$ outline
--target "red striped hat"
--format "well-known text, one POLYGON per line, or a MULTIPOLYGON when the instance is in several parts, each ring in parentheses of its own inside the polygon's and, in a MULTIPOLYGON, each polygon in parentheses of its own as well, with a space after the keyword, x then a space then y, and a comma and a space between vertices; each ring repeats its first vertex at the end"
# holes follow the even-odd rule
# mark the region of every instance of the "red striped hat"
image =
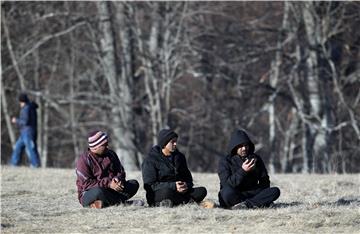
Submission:
POLYGON ((90 149, 93 150, 94 150, 100 146, 104 145, 104 144, 108 143, 108 136, 105 132, 99 131, 94 131, 90 133, 88 137, 88 144, 90 149))

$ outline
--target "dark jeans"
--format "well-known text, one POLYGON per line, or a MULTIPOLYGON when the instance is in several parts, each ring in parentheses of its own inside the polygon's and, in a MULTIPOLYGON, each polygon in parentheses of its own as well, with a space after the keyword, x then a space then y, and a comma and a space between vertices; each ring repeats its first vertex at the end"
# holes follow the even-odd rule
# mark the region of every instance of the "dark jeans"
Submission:
POLYGON ((32 131, 28 130, 30 131, 25 131, 21 132, 20 136, 16 142, 12 155, 11 160, 11 165, 16 166, 18 166, 20 162, 22 153, 24 149, 25 148, 28 158, 32 167, 40 167, 40 162, 39 155, 37 150, 36 141, 36 134, 32 131))
POLYGON ((245 191, 239 191, 230 186, 225 186, 220 190, 219 194, 219 198, 220 206, 225 208, 229 208, 236 204, 244 201, 249 208, 256 208, 267 207, 280 196, 280 192, 279 188, 275 187, 265 188, 260 188, 255 190, 245 191))
POLYGON ((112 189, 99 187, 92 188, 86 191, 85 192, 82 198, 82 205, 87 208, 90 204, 96 200, 101 200, 103 203, 104 207, 119 204, 124 202, 135 195, 139 188, 139 183, 135 180, 130 180, 125 182, 124 190, 122 192, 118 192, 112 189))
POLYGON ((152 192, 147 192, 147 200, 150 206, 152 206, 159 202, 166 199, 170 199, 173 203, 175 205, 185 204, 189 202, 191 199, 196 202, 200 202, 206 197, 207 193, 207 191, 205 187, 195 187, 197 188, 193 188, 189 189, 186 193, 180 193, 174 190, 170 189, 163 189, 152 192))

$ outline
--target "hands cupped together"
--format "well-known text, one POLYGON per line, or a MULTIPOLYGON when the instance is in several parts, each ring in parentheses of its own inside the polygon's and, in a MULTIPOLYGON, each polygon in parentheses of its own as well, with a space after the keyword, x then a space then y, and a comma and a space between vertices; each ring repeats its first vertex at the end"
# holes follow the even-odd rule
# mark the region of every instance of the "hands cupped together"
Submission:
POLYGON ((187 183, 182 181, 176 181, 176 186, 177 192, 181 193, 185 193, 188 189, 187 183))
POLYGON ((118 179, 117 178, 113 178, 109 185, 110 188, 118 192, 119 192, 123 191, 124 187, 124 183, 118 179))

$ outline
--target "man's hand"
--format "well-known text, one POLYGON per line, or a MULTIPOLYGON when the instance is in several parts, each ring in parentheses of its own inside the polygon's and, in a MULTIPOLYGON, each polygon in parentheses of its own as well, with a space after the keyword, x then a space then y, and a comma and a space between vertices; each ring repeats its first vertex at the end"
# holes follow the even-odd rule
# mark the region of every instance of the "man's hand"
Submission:
POLYGON ((188 189, 187 183, 182 181, 176 181, 176 186, 177 192, 181 193, 185 193, 188 189))
POLYGON ((12 117, 11 121, 14 125, 16 122, 16 117, 12 117))
POLYGON ((109 185, 110 188, 118 192, 119 192, 123 191, 124 187, 124 186, 123 182, 117 179, 118 178, 113 178, 109 185))
POLYGON ((242 165, 243 170, 247 172, 248 172, 254 169, 255 165, 255 161, 256 161, 254 158, 250 160, 248 159, 246 159, 246 160, 242 165))

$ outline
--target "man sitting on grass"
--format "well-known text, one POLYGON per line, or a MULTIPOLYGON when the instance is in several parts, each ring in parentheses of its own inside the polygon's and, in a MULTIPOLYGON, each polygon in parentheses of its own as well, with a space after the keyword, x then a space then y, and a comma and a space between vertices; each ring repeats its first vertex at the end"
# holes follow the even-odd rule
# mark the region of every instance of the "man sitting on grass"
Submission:
POLYGON ((276 187, 270 187, 270 182, 268 174, 261 157, 253 153, 255 148, 245 131, 241 130, 237 130, 233 132, 228 148, 228 154, 219 161, 218 173, 220 180, 220 187, 219 198, 220 206, 225 208, 236 209, 258 208, 269 207, 280 195, 280 190, 276 187))
MULTIPOLYGON (((78 190, 78 197, 79 201, 84 207, 101 208, 122 203, 135 195, 139 187, 139 183, 135 180, 126 181, 125 178, 126 175, 123 167, 116 153, 108 148, 108 135, 101 131, 92 131, 88 137, 88 150, 81 155, 77 161, 76 166, 76 172, 77 178, 76 183, 78 190)), ((140 199, 135 202, 131 202, 135 205, 144 205, 140 199)))
POLYGON ((170 207, 191 202, 195 202, 206 208, 214 208, 214 203, 210 201, 206 201, 202 202, 207 193, 206 187, 193 187, 193 181, 192 176, 188 168, 185 156, 177 149, 177 141, 178 135, 173 131, 169 129, 162 129, 158 135, 158 145, 153 146, 148 155, 144 160, 142 166, 142 172, 147 201, 150 206, 161 206, 170 207))

